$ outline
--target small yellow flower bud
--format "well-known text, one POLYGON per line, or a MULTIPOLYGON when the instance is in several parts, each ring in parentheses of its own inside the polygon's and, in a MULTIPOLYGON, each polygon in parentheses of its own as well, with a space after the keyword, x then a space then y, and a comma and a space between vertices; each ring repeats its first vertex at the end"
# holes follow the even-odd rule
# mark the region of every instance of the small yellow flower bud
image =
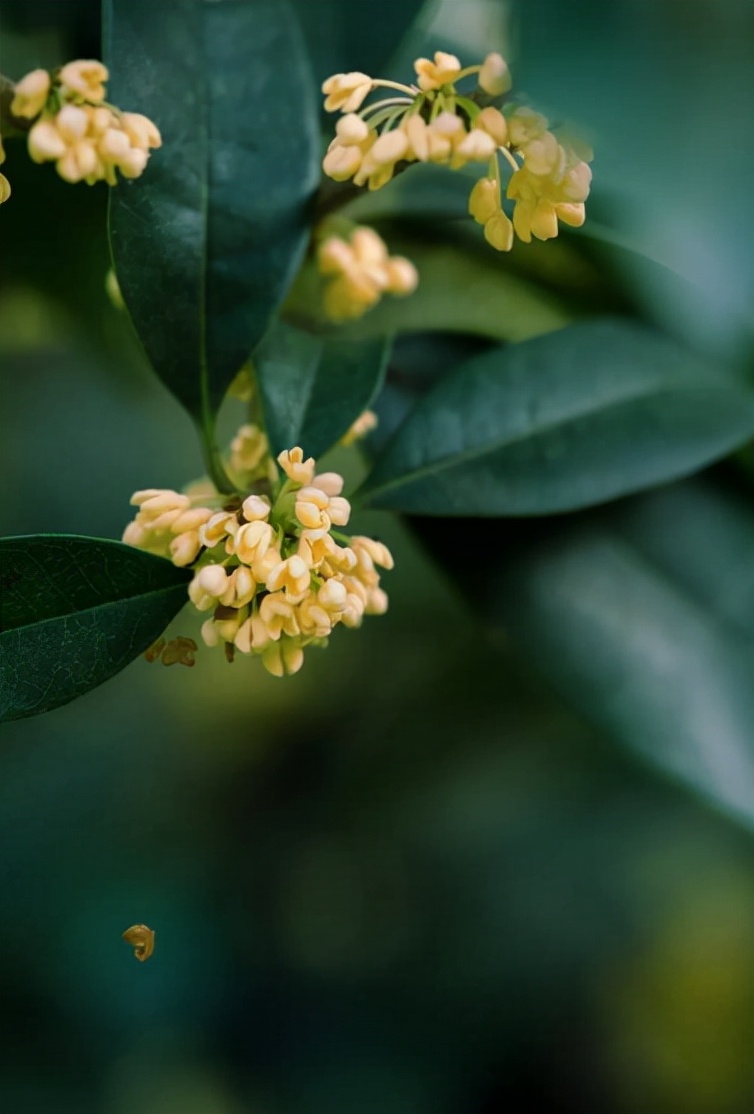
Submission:
POLYGON ((508 118, 507 122, 510 141, 513 146, 517 148, 521 147, 535 139, 541 138, 547 130, 547 119, 543 116, 526 107, 518 107, 508 118))
POLYGON ((28 148, 30 156, 35 163, 60 159, 66 152, 66 143, 50 119, 46 118, 35 124, 29 132, 28 141, 28 148))
POLYGON ((197 530, 205 524, 212 516, 212 512, 208 508, 196 507, 187 509, 176 518, 171 525, 171 531, 176 535, 183 532, 197 530))
POLYGON ((386 263, 388 279, 387 291, 393 294, 403 296, 411 294, 416 289, 419 280, 418 271, 412 262, 405 257, 393 256, 386 263))
POLYGON ((127 155, 131 149, 131 145, 128 137, 124 131, 113 128, 109 128, 102 136, 99 142, 99 150, 101 155, 105 158, 114 162, 118 162, 122 158, 127 155))
POLYGON ((512 248, 514 236, 514 226, 502 209, 498 209, 484 224, 484 236, 488 243, 498 251, 508 251, 512 248))
POLYGON ((408 156, 420 161, 425 161, 429 160, 430 149, 428 131, 428 126, 422 117, 415 113, 404 118, 401 126, 407 137, 409 146, 408 156))
POLYGON ((271 594, 282 590, 290 599, 302 597, 309 588, 311 576, 310 569, 304 560, 299 555, 296 554, 280 562, 271 572, 266 581, 267 589, 271 594))
POLYGON ((459 59, 454 55, 440 51, 434 53, 434 61, 424 58, 419 58, 414 63, 414 68, 418 77, 418 83, 421 90, 425 92, 438 89, 443 85, 453 83, 461 72, 461 65, 459 59))
POLYGON ((96 135, 102 135, 109 129, 118 127, 118 119, 112 111, 108 107, 85 105, 84 108, 88 116, 90 133, 96 135))
POLYGON ((339 526, 345 526, 349 521, 351 510, 351 506, 349 501, 342 497, 336 496, 329 499, 328 514, 332 525, 339 526))
POLYGON ((14 116, 27 119, 33 119, 43 110, 48 97, 51 85, 50 75, 46 70, 36 69, 29 73, 16 84, 9 112, 14 116))
POLYGON ((312 486, 318 488, 330 497, 340 495, 343 489, 344 483, 343 477, 337 473, 333 472, 316 474, 312 482, 312 486))
POLYGON ((82 140, 68 148, 62 158, 57 161, 56 167, 59 174, 64 180, 73 183, 83 180, 94 174, 98 167, 98 160, 96 151, 92 143, 82 140))
POLYGON ((554 174, 560 176, 565 170, 565 151, 551 132, 547 132, 545 135, 526 144, 523 151, 527 173, 539 176, 554 174))
POLYGON ((189 597, 198 610, 205 611, 215 606, 227 589, 228 579, 225 568, 219 565, 208 565, 198 571, 188 587, 189 597))
POLYGON ((125 112, 121 114, 120 121, 128 138, 133 146, 144 150, 161 148, 162 144, 162 138, 158 128, 148 117, 138 113, 125 112))
POLYGON ((474 129, 480 129, 490 135, 498 148, 506 145, 508 137, 508 129, 506 119, 499 110, 493 107, 487 107, 478 114, 474 122, 474 129))
POLYGON ((377 564, 386 569, 391 570, 394 566, 394 560, 388 548, 382 543, 366 536, 354 536, 351 540, 352 546, 359 556, 367 554, 375 564, 377 564))
POLYGON ((88 117, 84 109, 70 104, 64 105, 55 118, 55 126, 60 135, 66 143, 73 143, 85 135, 88 128, 88 117))
POLYGON ((201 549, 201 545, 198 530, 184 532, 174 538, 170 545, 170 553, 173 564, 179 567, 186 567, 195 561, 201 549))
POLYGON ((326 175, 335 181, 347 181, 360 169, 363 159, 362 151, 356 146, 345 146, 337 144, 330 148, 323 159, 323 170, 326 175))
POLYGON ((203 526, 199 528, 199 534, 202 545, 210 549, 230 535, 235 534, 238 524, 234 514, 224 511, 212 515, 203 526))
POLYGON ((148 161, 148 152, 137 148, 132 148, 118 161, 118 168, 124 177, 130 179, 134 179, 138 177, 143 173, 148 161))
POLYGON ((59 80, 65 90, 91 103, 98 103, 104 100, 105 94, 104 82, 109 78, 108 70, 101 62, 93 60, 78 60, 67 64, 60 69, 59 80))
POLYGON ((371 228, 363 226, 356 229, 351 238, 351 247, 358 262, 364 264, 384 264, 388 258, 387 246, 380 236, 371 228))
POLYGON ((353 444, 364 437, 370 432, 377 427, 378 423, 377 415, 372 410, 367 410, 362 413, 351 426, 341 439, 339 444, 345 447, 349 446, 353 444))
POLYGON ((271 507, 269 499, 266 497, 253 494, 246 498, 242 506, 243 514, 247 522, 262 521, 266 521, 269 517, 271 507))
POLYGON ((314 476, 315 462, 313 458, 308 458, 304 461, 303 450, 299 447, 295 447, 290 450, 285 450, 278 455, 277 460, 281 468, 292 482, 302 485, 310 484, 314 476))
POLYGON ((304 527, 312 529, 323 528, 329 529, 330 519, 326 513, 329 503, 329 498, 320 488, 313 486, 307 486, 300 489, 297 493, 295 507, 296 518, 304 527))
POLYGON ((479 73, 478 80, 480 88, 491 96, 498 96, 510 90, 512 83, 511 76, 506 62, 499 53, 493 52, 486 56, 479 73))
POLYGON ((241 427, 231 443, 230 462, 231 471, 239 473, 254 473, 262 463, 269 450, 268 440, 262 429, 254 424, 246 424, 241 427))
POLYGON ((386 613, 388 609, 388 598, 386 593, 378 587, 370 589, 365 609, 365 614, 370 615, 381 615, 386 613))
POLYGON ((253 521, 240 526, 234 540, 232 550, 243 563, 250 565, 264 557, 274 542, 275 536, 273 528, 267 522, 259 521, 253 521))
POLYGON ((495 179, 486 177, 479 179, 471 191, 469 199, 469 213, 477 222, 484 225, 493 217, 500 208, 499 182, 495 179))
POLYGON ((369 150, 369 158, 378 166, 392 165, 401 160, 409 148, 409 141, 405 132, 399 129, 381 134, 369 150))
POLYGON ((480 129, 475 128, 459 143, 456 154, 465 160, 487 162, 496 151, 497 145, 492 137, 486 132, 480 129))
POLYGON ((325 111, 331 112, 339 110, 345 113, 351 113, 357 111, 371 90, 372 86, 372 79, 365 74, 357 71, 337 74, 327 79, 322 86, 322 93, 327 96, 324 105, 325 111))
POLYGON ((169 489, 148 489, 134 493, 130 501, 132 505, 140 506, 143 512, 151 517, 155 517, 165 511, 172 510, 182 510, 190 507, 190 500, 188 496, 169 489))
MULTIPOLYGON (((272 640, 277 641, 284 633, 293 636, 299 633, 299 629, 295 611, 295 605, 296 601, 286 596, 281 590, 265 596, 260 603, 259 616, 266 629, 266 641, 272 640)), ((254 631, 254 637, 261 637, 262 631, 254 631)))
POLYGON ((11 194, 11 188, 8 180, 4 174, 0 173, 0 204, 1 204, 8 200, 11 194))
POLYGON ((337 121, 335 130, 340 143, 346 146, 354 144, 359 144, 368 138, 370 131, 369 127, 363 119, 354 113, 348 113, 337 121))
MULTIPOLYGON (((250 602, 256 593, 257 585, 250 569, 243 565, 235 569, 227 579, 226 587, 220 599, 222 605, 237 608, 242 608, 250 602)), ((232 641, 235 636, 235 629, 230 637, 225 636, 227 641, 232 641)))
POLYGON ((304 659, 303 648, 296 642, 292 640, 279 644, 275 643, 265 649, 262 654, 262 663, 268 672, 277 677, 295 674, 301 669, 304 659))

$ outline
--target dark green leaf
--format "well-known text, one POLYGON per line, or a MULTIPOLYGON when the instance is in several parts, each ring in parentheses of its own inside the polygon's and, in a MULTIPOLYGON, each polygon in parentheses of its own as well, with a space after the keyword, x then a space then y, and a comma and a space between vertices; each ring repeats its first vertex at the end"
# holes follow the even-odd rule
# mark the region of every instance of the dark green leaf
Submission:
MULTIPOLYGON (((424 5, 425 0, 344 0, 294 0, 295 9, 303 27, 314 65, 316 79, 319 84, 336 72, 360 71, 374 77, 392 77, 388 63, 399 47, 402 39, 424 5)), ((410 80, 411 73, 401 75, 404 80, 410 80)))
POLYGON ((364 500, 373 506, 424 514, 457 515, 536 515, 583 508, 683 475, 733 450, 754 432, 754 389, 722 368, 705 366, 679 346, 648 330, 617 320, 594 320, 481 355, 462 364, 420 402, 394 436, 363 487, 364 500))
POLYGON ((206 422, 217 408, 228 385, 263 334, 298 265, 306 241, 308 204, 319 179, 315 93, 300 29, 285 0, 105 0, 107 59, 112 72, 111 97, 122 107, 143 112, 158 123, 164 143, 138 181, 121 183, 113 192, 110 221, 112 247, 119 283, 137 330, 157 373, 193 416, 206 422))
POLYGON ((365 409, 371 405, 383 382, 391 342, 385 339, 358 342, 333 340, 323 341, 283 323, 277 323, 254 353, 254 365, 262 399, 266 429, 274 455, 296 445, 302 446, 306 454, 317 457, 333 446, 365 409))
POLYGON ((547 676, 560 693, 615 740, 754 829, 754 630, 742 616, 753 597, 752 546, 754 512, 741 501, 696 480, 637 497, 611 507, 561 519, 438 523, 426 519, 416 525, 441 561, 458 581, 486 623, 501 630, 547 676), (469 569, 469 537, 474 536, 475 567, 469 569), (699 549, 706 554, 704 568, 697 558, 699 549), (658 515, 662 516, 661 537, 657 537, 658 515))
POLYGON ((117 542, 70 535, 35 535, 0 539, 0 655, 0 719, 9 720, 42 713, 74 699, 116 674, 154 642, 186 601, 189 574, 164 560, 117 542))

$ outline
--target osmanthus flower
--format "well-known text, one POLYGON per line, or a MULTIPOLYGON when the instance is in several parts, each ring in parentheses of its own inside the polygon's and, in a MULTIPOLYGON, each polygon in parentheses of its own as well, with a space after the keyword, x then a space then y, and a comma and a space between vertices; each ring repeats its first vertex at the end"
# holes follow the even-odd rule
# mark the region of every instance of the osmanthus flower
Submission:
MULTIPOLYGON (((417 162, 431 162, 457 171, 471 163, 486 163, 486 173, 471 191, 469 213, 484 226, 486 240, 499 251, 511 250, 516 233, 523 241, 556 237, 559 220, 574 227, 583 224, 591 177, 588 165, 549 131, 547 119, 529 108, 499 104, 512 85, 508 65, 499 53, 489 53, 482 63, 464 68, 457 56, 438 50, 432 59, 420 58, 413 63, 418 83, 410 85, 368 77, 362 73, 336 74, 324 83, 325 109, 343 113, 323 161, 324 173, 338 182, 350 180, 373 191, 387 185, 397 171, 417 162), (469 95, 458 88, 458 84, 476 74, 478 88, 469 95), (374 102, 369 95, 380 88, 389 91, 390 95, 374 102), (503 208, 507 200, 514 201, 512 217, 503 208), (507 170, 509 181, 503 181, 502 169, 507 170)), ((338 308, 345 308, 344 287, 339 285, 338 308)), ((354 288, 353 306, 359 300, 354 288)))
POLYGON ((406 257, 389 255, 387 245, 373 229, 363 226, 354 228, 348 239, 335 235, 326 235, 317 249, 317 260, 319 271, 327 280, 324 292, 324 307, 327 314, 333 321, 341 321, 360 316, 377 303, 384 294, 403 296, 413 293, 418 283, 418 274, 413 264, 406 257))
POLYGON ((153 122, 141 114, 125 112, 105 102, 108 69, 100 62, 95 60, 76 60, 51 73, 41 69, 32 70, 16 84, 10 107, 11 116, 33 122, 27 138, 29 154, 36 163, 55 162, 58 173, 68 182, 84 181, 89 184, 102 180, 114 186, 118 172, 125 178, 136 178, 144 171, 152 150, 160 147, 162 142, 159 130, 153 122))
POLYGON ((306 458, 300 446, 279 454, 277 478, 268 495, 256 491, 233 499, 221 495, 205 481, 185 493, 158 489, 136 492, 131 501, 139 510, 124 532, 123 540, 195 570, 187 593, 195 608, 208 616, 202 627, 202 639, 208 647, 223 646, 229 661, 237 652, 260 657, 264 668, 277 677, 300 670, 307 647, 325 646, 335 626, 360 627, 365 615, 382 615, 389 605, 377 570, 393 568, 393 558, 385 545, 368 537, 342 534, 350 519, 350 503, 342 496, 343 478, 335 472, 317 473, 314 458, 306 458))

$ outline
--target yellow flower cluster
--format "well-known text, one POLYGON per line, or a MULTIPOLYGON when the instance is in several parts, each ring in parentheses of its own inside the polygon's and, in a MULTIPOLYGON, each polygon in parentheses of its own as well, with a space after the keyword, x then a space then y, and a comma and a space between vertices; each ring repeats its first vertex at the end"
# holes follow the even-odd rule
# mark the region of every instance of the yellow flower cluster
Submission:
POLYGON ((384 293, 402 296, 412 293, 418 284, 418 274, 413 264, 405 257, 389 255, 386 244, 375 231, 367 227, 357 227, 348 240, 335 235, 327 236, 319 245, 317 259, 320 272, 328 278, 324 294, 324 305, 327 315, 336 322, 360 316, 379 301, 384 293))
POLYGON ((296 446, 276 458, 285 478, 278 478, 274 497, 254 493, 216 508, 193 506, 191 497, 174 491, 152 489, 135 493, 131 501, 140 510, 124 532, 123 541, 171 559, 178 566, 194 565, 195 575, 189 586, 189 598, 200 612, 213 612, 202 627, 202 637, 207 646, 223 645, 230 661, 236 652, 259 655, 266 670, 278 677, 300 670, 306 646, 324 646, 335 626, 360 627, 364 615, 385 613, 388 602, 376 567, 393 568, 393 558, 385 545, 365 536, 345 536, 336 529, 348 525, 351 505, 342 497, 343 479, 336 472, 316 474, 315 461, 296 446))
POLYGON ((499 251, 511 250, 515 234, 528 243, 533 236, 544 240, 558 235, 558 220, 575 227, 583 224, 592 174, 587 164, 555 138, 543 116, 524 108, 501 109, 484 101, 502 96, 512 86, 507 65, 498 53, 490 53, 481 65, 464 68, 456 56, 438 50, 432 59, 420 58, 414 63, 417 85, 373 79, 360 72, 336 74, 324 83, 325 109, 342 113, 322 164, 325 174, 337 181, 346 181, 375 190, 387 185, 399 165, 420 162, 442 164, 455 171, 473 162, 488 163, 488 174, 473 187, 468 205, 472 217, 484 226, 486 240, 499 251), (500 155, 512 170, 504 196, 514 202, 512 222, 504 210, 500 155), (458 91, 456 83, 476 73, 479 91, 470 97, 458 91), (399 94, 363 106, 370 93, 381 86, 399 94))
POLYGON ((31 158, 38 163, 53 161, 61 177, 71 183, 84 181, 91 185, 100 180, 116 185, 116 171, 127 178, 136 178, 145 170, 151 150, 161 146, 161 136, 154 123, 142 114, 124 112, 104 102, 108 72, 103 63, 93 60, 72 61, 53 74, 41 69, 32 71, 16 84, 10 111, 13 116, 35 122, 28 132, 28 148, 31 158))

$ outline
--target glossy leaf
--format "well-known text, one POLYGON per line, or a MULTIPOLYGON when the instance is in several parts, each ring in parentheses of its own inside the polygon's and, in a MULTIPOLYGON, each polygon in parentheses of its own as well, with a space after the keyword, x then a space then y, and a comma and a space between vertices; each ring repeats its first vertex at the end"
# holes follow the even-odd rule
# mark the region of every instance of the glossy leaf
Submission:
POLYGON ((266 428, 274 454, 297 445, 303 446, 306 454, 317 457, 333 446, 365 409, 369 408, 379 391, 383 381, 391 343, 385 339, 357 342, 319 339, 283 323, 277 323, 254 354, 254 365, 262 401, 266 428))
POLYGON ((561 519, 486 521, 473 525, 478 557, 472 582, 467 575, 466 543, 472 524, 422 521, 416 527, 477 609, 483 622, 511 640, 569 702, 626 748, 754 829, 754 591, 751 541, 754 534, 754 511, 742 501, 698 481, 688 482, 633 498, 615 506, 561 519), (663 537, 658 543, 655 528, 658 514, 663 518, 663 537))
POLYGON ((0 719, 9 720, 39 714, 71 701, 113 676, 152 644, 187 600, 188 573, 163 560, 117 542, 71 535, 36 535, 0 539, 0 719))
POLYGON ((655 333, 620 320, 593 320, 517 345, 497 349, 463 363, 420 402, 394 436, 365 483, 362 494, 369 505, 421 514, 464 515, 537 515, 586 507, 689 473, 734 449, 754 433, 754 388, 720 368, 706 366, 681 347, 655 333))
MULTIPOLYGON (((425 0, 348 0, 294 0, 295 9, 303 27, 311 54, 318 85, 334 73, 358 70, 376 78, 393 76, 388 63, 399 47, 402 39, 425 4, 425 0)), ((402 75, 404 80, 410 80, 410 73, 402 75)))
POLYGON ((110 218, 111 241, 119 284, 139 335, 158 375, 194 417, 207 421, 218 407, 228 385, 263 334, 300 261, 308 233, 308 206, 319 177, 315 93, 302 36, 286 0, 106 0, 106 45, 113 102, 153 118, 161 130, 164 146, 153 153, 143 177, 113 189, 110 218))

